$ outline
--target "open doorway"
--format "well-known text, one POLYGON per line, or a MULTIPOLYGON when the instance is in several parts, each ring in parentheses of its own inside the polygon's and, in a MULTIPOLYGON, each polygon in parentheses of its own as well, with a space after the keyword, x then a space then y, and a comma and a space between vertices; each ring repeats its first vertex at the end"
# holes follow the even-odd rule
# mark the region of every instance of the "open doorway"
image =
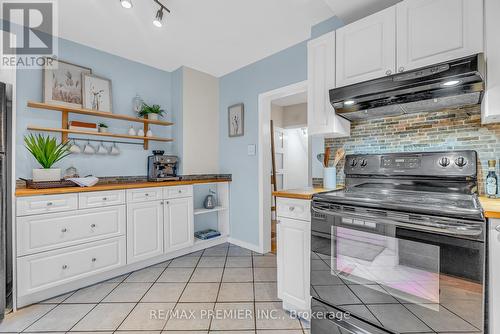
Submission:
POLYGON ((259 95, 259 143, 258 147, 259 163, 259 223, 260 251, 265 253, 271 251, 272 240, 275 241, 275 228, 271 209, 273 205, 271 180, 272 168, 271 135, 274 135, 276 166, 276 183, 277 189, 303 188, 312 184, 310 168, 310 142, 307 132, 307 81, 284 87, 259 95), (273 119, 275 133, 271 134, 270 120, 273 119))

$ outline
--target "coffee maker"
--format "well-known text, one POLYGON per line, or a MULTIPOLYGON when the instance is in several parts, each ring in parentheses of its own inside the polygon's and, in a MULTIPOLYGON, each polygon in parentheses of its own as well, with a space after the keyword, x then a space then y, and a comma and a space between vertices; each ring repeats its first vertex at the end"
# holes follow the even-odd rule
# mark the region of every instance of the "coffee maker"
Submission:
POLYGON ((177 173, 178 157, 174 156, 168 156, 164 155, 164 151, 160 150, 154 150, 153 155, 148 157, 148 181, 158 182, 161 181, 166 181, 179 180, 179 177, 177 177, 177 173))

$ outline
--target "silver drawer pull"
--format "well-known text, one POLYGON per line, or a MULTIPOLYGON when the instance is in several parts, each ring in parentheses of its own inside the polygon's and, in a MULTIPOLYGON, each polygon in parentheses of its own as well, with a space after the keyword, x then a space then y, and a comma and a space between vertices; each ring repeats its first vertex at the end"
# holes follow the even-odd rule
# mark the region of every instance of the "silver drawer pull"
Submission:
POLYGON ((92 258, 92 262, 96 262, 98 260, 95 258, 96 257, 92 258))
POLYGON ((295 207, 291 206, 293 207, 289 207, 289 211, 294 211, 295 209, 295 207))
POLYGON ((52 206, 53 204, 53 202, 47 202, 46 206, 47 205, 48 206, 52 206))
POLYGON ((95 228, 96 226, 96 224, 91 224, 91 228, 95 228))
POLYGON ((146 193, 145 196, 148 197, 149 195, 149 193, 146 193))
POLYGON ((105 197, 104 196, 103 201, 106 201, 107 199, 107 197, 105 197))
POLYGON ((62 228, 61 231, 62 233, 66 233, 68 231, 67 228, 62 228))
POLYGON ((178 190, 179 195, 181 192, 182 194, 182 190, 178 190))
POLYGON ((388 76, 392 74, 392 71, 391 70, 387 70, 385 74, 388 76))
POLYGON ((64 270, 68 269, 68 267, 65 263, 62 267, 63 271, 64 270))
POLYGON ((497 232, 500 232, 500 225, 497 225, 499 226, 495 226, 497 227, 495 228, 497 232))

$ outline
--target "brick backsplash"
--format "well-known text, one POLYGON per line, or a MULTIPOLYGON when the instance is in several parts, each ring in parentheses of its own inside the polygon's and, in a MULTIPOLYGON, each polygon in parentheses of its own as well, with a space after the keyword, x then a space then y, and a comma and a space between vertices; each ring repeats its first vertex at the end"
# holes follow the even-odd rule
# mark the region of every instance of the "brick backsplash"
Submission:
MULTIPOLYGON (((433 112, 429 112, 353 122, 351 126, 351 136, 347 138, 331 139, 325 139, 325 147, 331 147, 333 151, 343 146, 347 154, 406 152, 462 150, 476 150, 479 158, 478 167, 479 191, 484 193, 484 178, 487 173, 487 160, 500 158, 500 124, 481 125, 481 107, 477 106, 455 109, 449 109, 433 112)), ((338 184, 344 184, 343 161, 337 171, 338 184)))

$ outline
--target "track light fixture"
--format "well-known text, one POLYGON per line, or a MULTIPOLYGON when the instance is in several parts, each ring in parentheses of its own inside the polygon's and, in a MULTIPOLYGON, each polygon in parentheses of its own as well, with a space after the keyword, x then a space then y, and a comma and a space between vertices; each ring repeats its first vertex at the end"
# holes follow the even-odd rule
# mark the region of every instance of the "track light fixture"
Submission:
POLYGON ((133 7, 132 0, 120 0, 120 2, 123 8, 129 9, 133 7))
POLYGON ((155 17, 153 21, 153 25, 159 28, 161 28, 163 25, 163 10, 166 10, 169 14, 170 12, 170 10, 166 7, 158 0, 152 0, 160 6, 160 8, 156 13, 155 17))

